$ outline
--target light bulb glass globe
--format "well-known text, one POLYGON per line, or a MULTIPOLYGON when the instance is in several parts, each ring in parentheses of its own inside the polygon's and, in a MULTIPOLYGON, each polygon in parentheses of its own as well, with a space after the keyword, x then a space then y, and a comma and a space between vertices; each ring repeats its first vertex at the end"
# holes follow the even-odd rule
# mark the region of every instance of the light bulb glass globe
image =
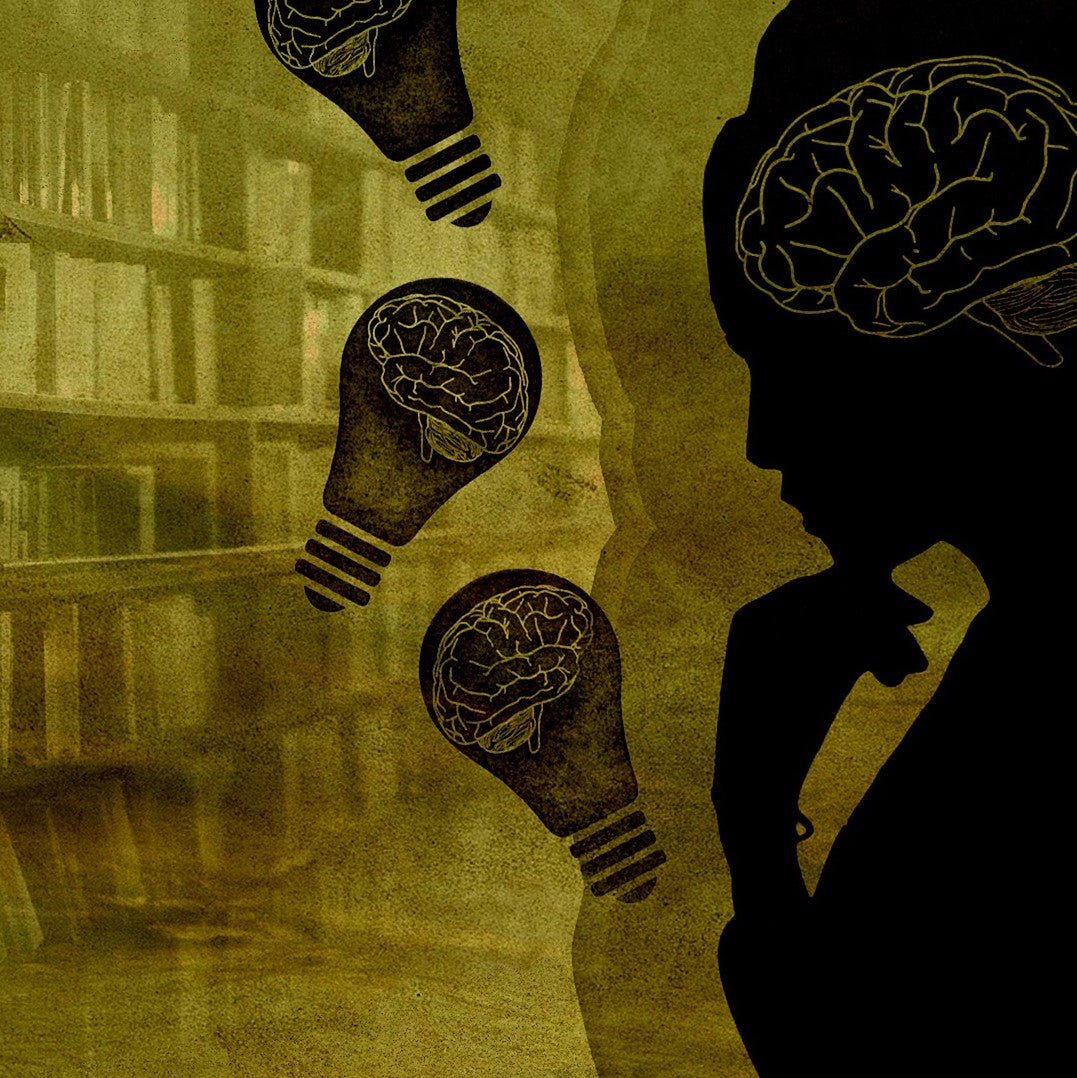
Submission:
POLYGON ((450 598, 434 617, 420 649, 419 678, 426 706, 438 730, 455 748, 509 786, 555 836, 574 839, 570 847, 594 895, 615 894, 623 901, 639 901, 653 889, 656 869, 666 860, 643 814, 633 807, 639 793, 622 723, 620 655, 615 634, 603 611, 585 591, 562 577, 540 571, 515 569, 494 573, 475 580, 450 598))

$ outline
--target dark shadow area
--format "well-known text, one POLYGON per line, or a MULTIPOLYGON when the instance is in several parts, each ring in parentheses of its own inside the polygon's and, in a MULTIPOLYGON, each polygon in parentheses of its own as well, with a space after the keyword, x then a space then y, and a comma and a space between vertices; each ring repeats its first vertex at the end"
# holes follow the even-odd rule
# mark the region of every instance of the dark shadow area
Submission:
POLYGON ((724 332, 752 374, 747 455, 759 467, 782 471, 782 496, 832 551, 834 567, 786 585, 741 609, 732 622, 722 686, 714 795, 736 915, 723 933, 719 956, 723 987, 754 1064, 763 1076, 1046 1073, 1066 1046, 1055 969, 1069 962, 1069 915, 1063 910, 1067 790, 1072 780, 1068 732, 1059 720, 1071 698, 1066 625, 1073 611, 1072 566, 1061 541, 1072 454, 1073 335, 1066 300, 1040 307, 1031 294, 1072 261, 1072 181, 1077 169, 1071 53, 1076 14, 1058 4, 794 2, 776 18, 760 43, 749 110, 723 127, 707 168, 704 209, 713 300, 724 332), (930 613, 889 581, 894 567, 942 540, 971 556, 990 589, 991 601, 971 626, 939 688, 877 777, 835 842, 814 895, 809 897, 796 862, 798 797, 805 775, 842 702, 862 673, 894 685, 925 663, 907 628, 930 613), (809 111, 868 79, 873 86, 826 112, 809 111), (944 57, 947 68, 913 68, 944 57))

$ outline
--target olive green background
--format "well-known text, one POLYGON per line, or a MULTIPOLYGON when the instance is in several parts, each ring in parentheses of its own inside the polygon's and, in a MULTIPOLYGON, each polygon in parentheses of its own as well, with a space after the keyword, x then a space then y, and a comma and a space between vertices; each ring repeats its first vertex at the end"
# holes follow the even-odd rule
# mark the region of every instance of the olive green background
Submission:
MULTIPOLYGON (((551 484, 580 531, 570 548, 534 552, 533 567, 562 573, 590 590, 613 621, 622 649, 624 721, 646 811, 669 857, 653 896, 635 907, 590 898, 566 849, 507 791, 440 740, 416 692, 368 702, 354 729, 364 790, 362 812, 333 816, 350 780, 315 727, 301 748, 318 778, 307 830, 287 852, 299 869, 257 885, 284 921, 321 901, 318 931, 263 934, 244 947, 208 947, 195 941, 164 951, 121 941, 43 953, 31 961, 0 965, 0 1059, 12 1074, 355 1075, 752 1075, 723 1001, 714 952, 730 908, 729 887, 709 799, 723 650, 730 617, 739 606, 794 576, 826 566, 827 553, 778 497, 780 478, 743 460, 749 382, 744 364, 726 348, 709 300, 700 207, 703 167, 720 124, 746 104, 755 45, 779 5, 765 0, 550 0, 460 0, 459 37, 480 127, 484 108, 508 107, 535 131, 543 197, 555 206, 567 311, 586 384, 570 383, 578 416, 601 416, 601 442, 590 469, 508 462, 458 496, 450 512, 472 522, 474 548, 436 577, 411 547, 394 559, 391 585, 408 591, 411 614, 393 623, 350 610, 332 661, 354 671, 374 633, 395 632, 414 650, 439 603, 476 574, 515 564, 498 542, 516 481, 551 484), (383 799, 379 784, 408 791, 405 798, 383 799)), ((811 883, 839 826, 935 685, 984 594, 976 572, 957 550, 938 546, 899 571, 898 580, 937 609, 934 619, 915 629, 932 666, 892 691, 865 677, 845 706, 807 782, 801 807, 817 828, 800 853, 811 883)), ((277 711, 286 712, 311 684, 266 668, 277 711)), ((276 94, 309 92, 267 62, 242 76, 272 79, 276 94)), ((303 603, 271 597, 262 614, 288 629, 303 603)))

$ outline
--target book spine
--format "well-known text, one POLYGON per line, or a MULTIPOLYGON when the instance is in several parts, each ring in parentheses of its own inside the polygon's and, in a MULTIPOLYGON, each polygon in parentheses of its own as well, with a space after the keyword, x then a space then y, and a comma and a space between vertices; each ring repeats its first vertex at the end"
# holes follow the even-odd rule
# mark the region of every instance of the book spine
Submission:
POLYGON ((31 160, 32 156, 32 135, 34 119, 32 107, 33 101, 33 90, 32 79, 25 77, 16 77, 13 106, 15 125, 13 177, 15 196, 20 203, 28 205, 32 204, 31 190, 32 176, 31 160))
POLYGON ((201 159, 200 140, 198 132, 189 131, 186 145, 187 155, 187 184, 186 188, 187 214, 187 238, 194 242, 202 242, 203 235, 201 178, 201 159))
POLYGON ((312 173, 309 165, 291 160, 265 157, 252 151, 246 160, 246 218, 247 248, 256 260, 266 263, 306 264, 310 260, 311 240, 311 203, 312 173))
POLYGON ((28 172, 30 201, 36 208, 51 209, 53 193, 50 188, 52 161, 50 150, 50 100, 48 75, 36 72, 30 78, 28 100, 29 150, 28 172))
POLYGON ((178 233, 179 171, 178 165, 179 135, 178 117, 164 109, 158 99, 154 98, 150 100, 149 111, 151 127, 150 140, 150 155, 151 181, 150 194, 151 228, 155 235, 176 238, 178 233))
POLYGON ((0 197, 18 199, 18 184, 16 178, 16 156, 15 152, 17 104, 17 82, 15 76, 5 71, 0 71, 0 197))
POLYGON ((124 110, 125 127, 124 136, 124 188, 125 202, 124 223, 127 227, 143 232, 154 232, 155 215, 161 221, 167 220, 164 204, 154 205, 154 184, 160 189, 160 166, 155 174, 154 167, 154 115, 157 102, 153 98, 127 97, 124 110))
POLYGON ((76 81, 71 88, 72 103, 70 124, 68 130, 68 157, 70 177, 67 186, 70 214, 75 217, 91 218, 95 216, 93 194, 94 96, 88 83, 76 81))
POLYGON ((307 293, 305 297, 305 307, 302 332, 301 407, 308 412, 324 411, 326 406, 325 370, 326 366, 324 352, 328 319, 329 301, 322 297, 307 293))
POLYGON ((45 939, 23 869, 4 815, 0 813, 0 891, 5 897, 5 914, 6 922, 3 943, 9 957, 25 957, 33 954, 45 939))
POLYGON ((18 560, 34 560, 38 557, 40 548, 38 500, 40 477, 35 471, 21 470, 19 476, 19 500, 18 513, 17 556, 18 560))
MULTIPOLYGON (((119 613, 119 630, 121 657, 121 672, 122 690, 119 719, 115 732, 122 741, 133 742, 141 735, 144 715, 153 708, 152 686, 145 678, 145 650, 147 643, 140 631, 140 612, 142 604, 121 606, 119 613)), ((152 728, 152 718, 148 725, 152 728)))
POLYGON ((155 552, 155 473, 153 468, 148 466, 129 468, 135 483, 138 527, 137 540, 137 553, 148 554, 155 552))
POLYGON ((155 528, 155 478, 153 465, 145 464, 117 466, 98 466, 93 468, 91 477, 94 485, 93 508, 94 545, 100 554, 112 555, 148 554, 153 552, 155 528))
POLYGON ((218 397, 218 331, 216 282, 208 278, 193 278, 191 282, 191 310, 194 383, 194 402, 205 406, 216 404, 218 397))
POLYGON ((67 399, 90 398, 94 397, 94 297, 93 264, 88 260, 57 254, 54 261, 53 294, 52 299, 55 304, 54 392, 67 399))
POLYGON ((51 83, 47 132, 47 144, 49 168, 48 197, 42 204, 44 208, 49 208, 61 213, 71 213, 71 180, 73 168, 68 149, 73 146, 72 130, 73 125, 72 86, 71 82, 51 83))
POLYGON ((0 564, 17 560, 19 556, 18 549, 18 525, 20 468, 10 466, 0 466, 0 564))
POLYGON ((134 213, 132 206, 132 195, 129 181, 131 148, 128 135, 133 105, 128 97, 121 95, 109 96, 107 105, 108 171, 111 180, 112 198, 112 222, 131 227, 134 213))
POLYGON ((46 621, 43 638, 45 690, 45 746, 47 759, 75 759, 80 755, 78 604, 67 604, 52 613, 46 621))
POLYGON ((89 140, 89 178, 93 216, 99 221, 114 221, 114 194, 112 180, 112 157, 113 151, 110 127, 112 119, 110 115, 112 104, 107 94, 94 89, 90 95, 89 140))
POLYGON ((151 284, 150 298, 151 310, 151 397, 162 403, 177 403, 175 362, 176 356, 173 317, 172 288, 171 283, 153 280, 151 284))
POLYGON ((13 709, 13 615, 6 611, 0 611, 0 769, 8 767, 10 758, 10 738, 13 709))
POLYGON ((105 782, 99 796, 99 802, 106 847, 105 858, 111 869, 113 894, 122 905, 137 905, 145 900, 145 889, 142 881, 141 864, 127 807, 122 779, 113 779, 105 782))
POLYGON ((31 244, 18 242, 0 242, 0 358, 0 391, 30 394, 37 392, 37 278, 31 244))
POLYGON ((145 266, 120 263, 96 263, 95 268, 95 389, 97 398, 115 400, 150 400, 150 362, 148 290, 145 266))
POLYGON ((286 189, 287 199, 284 209, 285 234, 282 255, 285 260, 298 265, 306 265, 310 262, 311 252, 312 219, 311 215, 312 171, 308 164, 288 160, 285 165, 288 182, 286 189))

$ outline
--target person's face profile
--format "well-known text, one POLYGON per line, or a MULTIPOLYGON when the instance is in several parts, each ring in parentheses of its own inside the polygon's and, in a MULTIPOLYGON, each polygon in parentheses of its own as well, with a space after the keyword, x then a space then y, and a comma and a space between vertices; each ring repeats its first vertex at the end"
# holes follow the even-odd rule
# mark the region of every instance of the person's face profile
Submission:
POLYGON ((823 540, 837 560, 898 561, 942 538, 957 467, 952 435, 960 420, 951 413, 942 379, 926 376, 914 345, 901 349, 905 364, 891 361, 877 348, 827 349, 809 332, 801 339, 801 348, 767 339, 739 340, 737 350, 749 368, 750 384, 746 456, 757 467, 781 473, 780 498, 801 514, 805 530, 823 540))

